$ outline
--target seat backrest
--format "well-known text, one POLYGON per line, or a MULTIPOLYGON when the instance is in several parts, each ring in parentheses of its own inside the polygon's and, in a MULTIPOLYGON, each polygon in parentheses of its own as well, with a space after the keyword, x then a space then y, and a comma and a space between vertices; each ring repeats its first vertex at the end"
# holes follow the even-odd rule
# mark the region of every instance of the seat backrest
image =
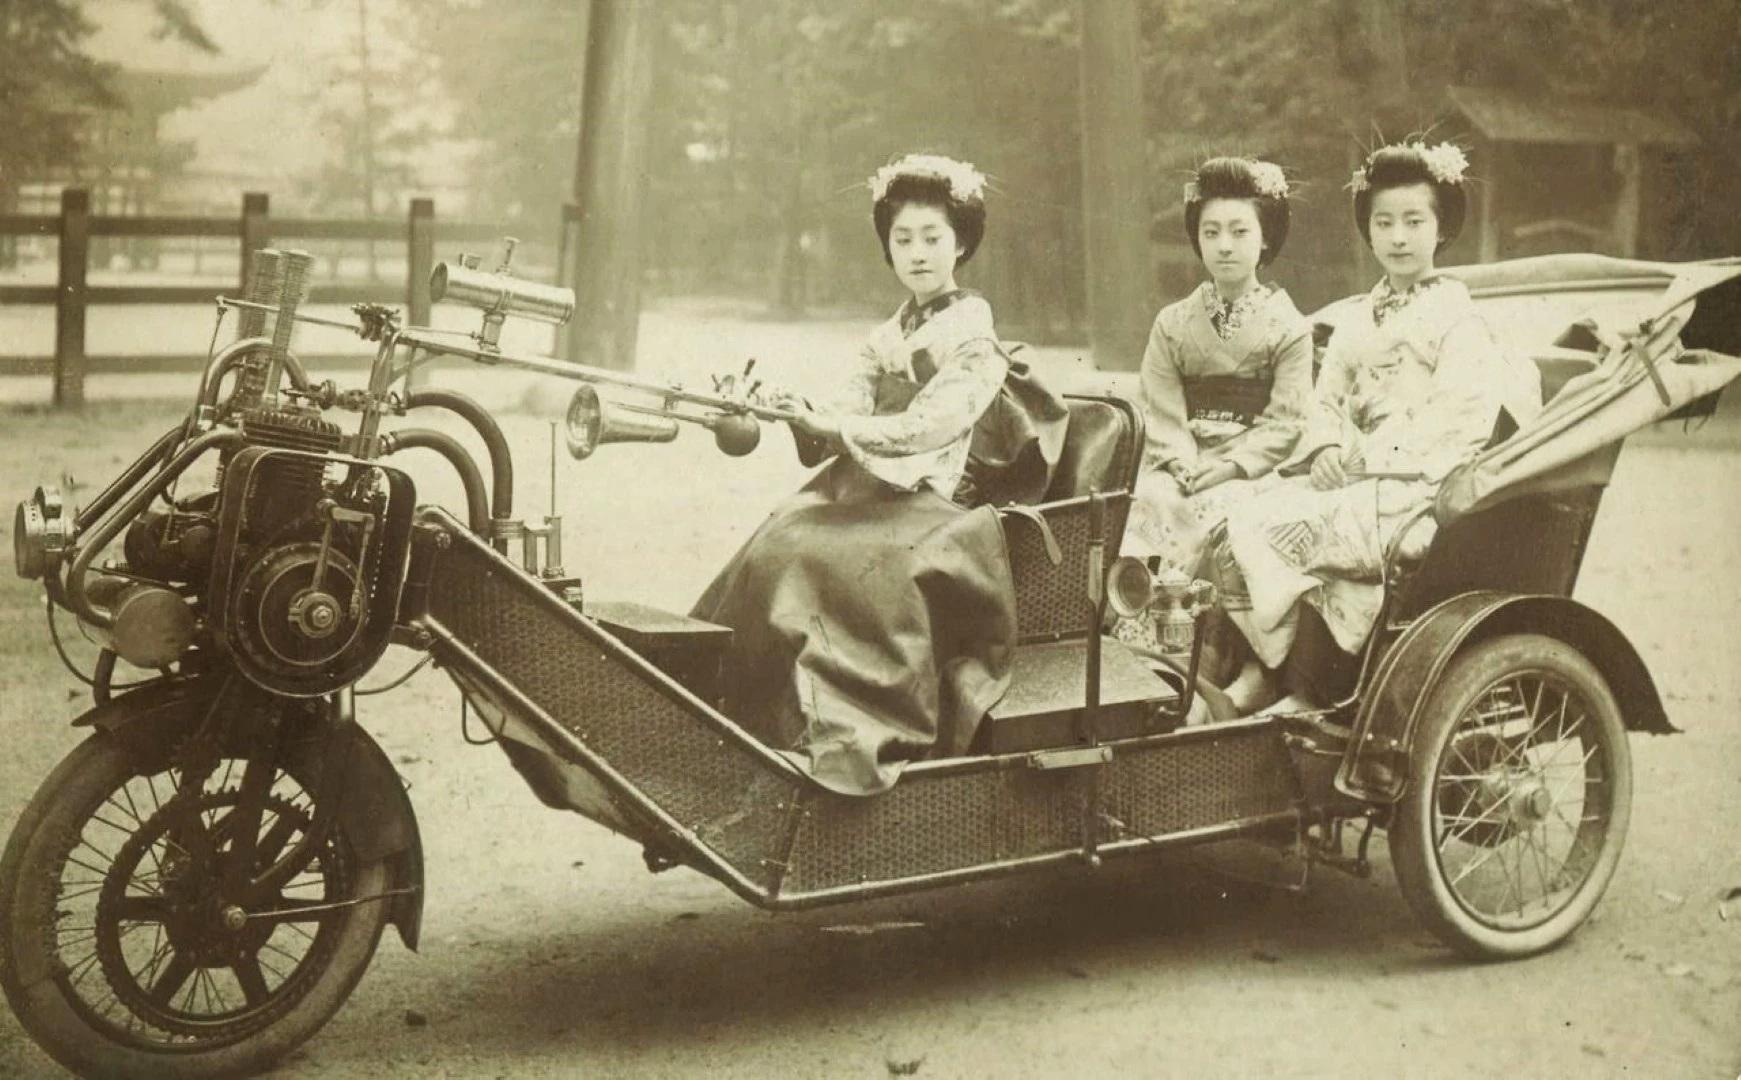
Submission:
MULTIPOLYGON (((1601 484, 1585 484, 1564 489, 1526 493, 1458 518, 1438 530, 1420 563, 1408 575, 1394 603, 1393 618, 1412 619, 1444 599, 1469 591, 1486 590, 1525 594, 1572 595, 1603 491, 1601 484)), ((1610 466, 1620 447, 1602 452, 1610 466)))
POLYGON ((1112 495, 1107 507, 1104 556, 1107 564, 1119 554, 1143 446, 1143 421, 1139 410, 1125 398, 1066 395, 1070 418, 1065 444, 1044 502, 1028 509, 1045 518, 1045 532, 1031 520, 1015 514, 1005 515, 1004 526, 1015 589, 1019 641, 1050 640, 1085 635, 1091 621, 1087 608, 1088 524, 1090 491, 1112 495), (1047 550, 1046 535, 1050 534, 1061 560, 1054 565, 1047 550))
POLYGON ((1070 414, 1065 443, 1046 494, 1046 500, 1050 501, 1086 495, 1092 490, 1107 492, 1133 490, 1140 463, 1144 434, 1141 412, 1129 401, 1121 397, 1064 395, 1070 414))

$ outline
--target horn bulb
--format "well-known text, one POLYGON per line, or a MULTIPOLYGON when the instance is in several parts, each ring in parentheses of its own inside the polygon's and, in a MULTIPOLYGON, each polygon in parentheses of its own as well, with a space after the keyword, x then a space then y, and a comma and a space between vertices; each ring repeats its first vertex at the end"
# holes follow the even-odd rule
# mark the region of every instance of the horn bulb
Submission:
POLYGON ((744 456, 753 451, 759 444, 762 427, 755 417, 747 414, 727 414, 708 422, 713 431, 718 448, 729 456, 744 456))

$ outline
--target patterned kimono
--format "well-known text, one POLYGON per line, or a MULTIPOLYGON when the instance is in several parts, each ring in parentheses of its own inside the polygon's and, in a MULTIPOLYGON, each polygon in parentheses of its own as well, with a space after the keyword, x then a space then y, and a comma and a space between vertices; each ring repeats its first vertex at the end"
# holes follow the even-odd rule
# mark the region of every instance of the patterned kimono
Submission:
POLYGON ((1312 374, 1311 328, 1284 290, 1260 285, 1231 303, 1222 301, 1211 283, 1205 283, 1190 295, 1164 308, 1154 321, 1141 369, 1147 446, 1123 550, 1138 557, 1159 556, 1164 566, 1195 574, 1211 529, 1224 519, 1229 508, 1248 498, 1290 452, 1299 433, 1301 413, 1310 394, 1312 374), (1236 463, 1242 476, 1192 497, 1165 468, 1173 460, 1194 468, 1224 460, 1236 463))
MULTIPOLYGON (((1279 668, 1293 642, 1301 600, 1319 610, 1340 649, 1355 653, 1370 633, 1382 602, 1381 573, 1386 549, 1406 521, 1430 502, 1439 479, 1492 438, 1503 408, 1520 424, 1540 409, 1540 384, 1534 365, 1497 345, 1461 282, 1434 276, 1399 294, 1384 279, 1338 327, 1326 352, 1299 446, 1282 473, 1305 470, 1312 455, 1331 445, 1340 446, 1350 482, 1338 490, 1318 491, 1305 475, 1294 476, 1228 514, 1226 543, 1216 551, 1215 570, 1223 604, 1264 665, 1279 668)), ((1435 528, 1429 516, 1411 528, 1402 550, 1405 558, 1423 554, 1435 528)))
MULTIPOLYGON (((957 503, 982 417, 995 414, 1012 366, 997 343, 989 306, 977 295, 960 290, 917 308, 910 302, 869 336, 837 402, 846 451, 774 512, 712 582, 692 614, 735 630, 725 665, 725 712, 834 791, 866 795, 891 787, 908 759, 964 754, 984 714, 1006 692, 1016 628, 1012 582, 1000 525, 990 505, 968 510, 957 503)), ((1033 456, 1007 445, 989 458, 1002 467, 1033 456)), ((1062 407, 1042 427, 1062 441, 1062 407)), ((981 472, 979 485, 997 487, 996 468, 981 472)), ((800 440, 801 457, 822 457, 800 440)))

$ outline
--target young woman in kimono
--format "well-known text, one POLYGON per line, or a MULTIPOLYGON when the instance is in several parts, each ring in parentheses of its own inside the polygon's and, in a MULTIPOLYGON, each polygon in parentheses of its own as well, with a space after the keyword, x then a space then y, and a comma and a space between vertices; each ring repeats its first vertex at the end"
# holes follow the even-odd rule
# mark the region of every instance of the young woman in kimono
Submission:
MULTIPOLYGON (((1303 473, 1231 511, 1213 563, 1222 603, 1255 655, 1229 693, 1238 705, 1258 708, 1279 693, 1274 675, 1293 645, 1302 603, 1318 610, 1340 650, 1356 653, 1372 629, 1382 600, 1380 577, 1384 555, 1401 527, 1430 502, 1439 479, 1493 437, 1503 408, 1519 424, 1540 408, 1540 385, 1533 365, 1497 345, 1461 282, 1435 272, 1436 255, 1456 237, 1466 215, 1465 156, 1456 145, 1410 143, 1379 148, 1356 171, 1352 183, 1355 223, 1385 274, 1336 329, 1326 350, 1300 442, 1280 471, 1303 473)), ((1404 541, 1405 558, 1423 553, 1435 527, 1428 518, 1415 521, 1404 541)))
POLYGON ((1289 221, 1288 183, 1278 165, 1244 158, 1220 157, 1205 162, 1185 189, 1185 233, 1210 278, 1187 296, 1162 309, 1154 321, 1141 366, 1146 442, 1144 472, 1137 484, 1123 551, 1189 574, 1196 572, 1211 528, 1292 450, 1312 378, 1312 329, 1283 289, 1258 281, 1258 271, 1275 259, 1287 236, 1289 221))
POLYGON ((1061 444, 1068 413, 1009 360, 998 342, 990 308, 982 296, 956 286, 955 270, 973 256, 985 231, 984 178, 969 164, 930 155, 909 155, 871 178, 872 220, 885 258, 909 296, 892 317, 873 331, 843 378, 838 400, 821 409, 789 397, 802 460, 835 459, 800 492, 780 505, 708 587, 692 614, 735 630, 725 665, 725 712, 830 788, 848 794, 878 793, 893 784, 906 760, 965 753, 982 716, 1006 692, 1015 634, 1013 585, 993 500, 1041 495, 1061 444))

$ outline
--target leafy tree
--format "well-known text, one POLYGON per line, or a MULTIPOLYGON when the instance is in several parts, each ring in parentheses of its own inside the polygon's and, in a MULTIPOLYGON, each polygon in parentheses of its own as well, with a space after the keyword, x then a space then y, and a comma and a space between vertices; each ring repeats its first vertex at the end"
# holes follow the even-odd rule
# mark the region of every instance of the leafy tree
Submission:
MULTIPOLYGON (((862 178, 898 152, 924 148, 969 158, 992 175, 994 197, 986 248, 967 275, 1042 338, 1068 330, 1082 312, 1076 0, 665 0, 649 163, 648 270, 667 289, 744 289, 785 308, 886 295, 886 277, 871 245, 862 178)), ((1694 128, 1701 138, 1695 179, 1709 190, 1741 169, 1735 132, 1741 129, 1741 0, 1461 0, 1146 0, 1144 38, 1157 248, 1172 292, 1197 272, 1182 251, 1177 191, 1188 167, 1210 152, 1267 153, 1292 166, 1304 200, 1280 272, 1308 305, 1341 292, 1366 275, 1347 226, 1343 183, 1358 146, 1434 125, 1449 137, 1464 134, 1444 122, 1447 86, 1470 85, 1660 109, 1694 128)), ((476 141, 471 168, 492 215, 522 216, 531 230, 547 230, 572 189, 585 29, 581 6, 558 0, 484 6, 475 0, 430 0, 414 9, 411 26, 453 108, 453 132, 476 141)), ((1741 248, 1738 220, 1710 195, 1676 229, 1675 251, 1688 254, 1741 248)))
MULTIPOLYGON (((94 60, 86 50, 95 27, 91 17, 103 4, 68 0, 0 0, 0 212, 15 207, 18 187, 26 178, 78 161, 81 110, 116 105, 109 83, 114 67, 94 60)), ((208 51, 215 49, 184 0, 149 0, 158 21, 158 32, 208 51)), ((10 259, 11 249, 0 253, 10 259)))
POLYGON ((449 134, 472 145, 470 160, 464 164, 478 193, 476 212, 483 216, 525 220, 548 229, 572 191, 579 126, 579 101, 584 51, 585 5, 566 0, 523 0, 513 5, 478 4, 475 0, 425 0, 409 12, 408 30, 420 53, 430 59, 429 87, 447 98, 449 134))
POLYGON ((1354 0, 1261 0, 1235 4, 1180 0, 1154 0, 1149 9, 1150 63, 1147 86, 1157 124, 1154 153, 1157 171, 1180 170, 1208 147, 1239 146, 1311 165, 1311 172, 1334 181, 1316 188, 1315 197, 1334 203, 1337 152, 1435 125, 1448 136, 1467 134, 1444 124, 1447 88, 1458 84, 1502 89, 1523 97, 1549 97, 1658 110, 1694 128, 1702 140, 1696 171, 1710 197, 1688 201, 1707 208, 1697 221, 1682 222, 1675 246, 1684 253, 1713 253, 1738 246, 1737 226, 1710 184, 1741 167, 1741 127, 1741 0, 1665 0, 1649 5, 1622 0, 1354 0), (1374 29, 1388 18, 1396 33, 1389 39, 1374 29))
MULTIPOLYGON (((327 59, 330 68, 328 82, 317 98, 322 125, 331 134, 322 168, 309 185, 316 205, 354 208, 363 218, 371 218, 418 185, 417 153, 428 144, 432 129, 427 110, 419 107, 429 91, 414 53, 395 37, 379 31, 395 10, 369 0, 340 0, 355 16, 354 34, 337 55, 327 59)), ((369 240, 365 245, 370 278, 377 276, 375 243, 369 240)), ((310 0, 315 8, 331 7, 334 0, 310 0)))
MULTIPOLYGON (((1034 218, 1036 239, 1063 231, 1075 195, 1074 0, 835 0, 671 0, 661 5, 668 32, 660 47, 650 158, 649 271, 676 287, 744 287, 762 293, 782 309, 858 296, 885 279, 869 242, 863 177, 899 152, 927 148, 973 159, 994 176, 1000 216, 981 262, 1007 264, 1012 283, 1042 266, 1061 277, 1059 257, 1018 260, 1018 224, 1034 218)), ((497 213, 525 216, 534 228, 555 220, 557 206, 571 197, 585 23, 570 4, 539 0, 509 10, 480 8, 465 0, 438 0, 420 9, 414 32, 436 66, 436 80, 454 100, 454 132, 478 140, 472 174, 497 213)))

